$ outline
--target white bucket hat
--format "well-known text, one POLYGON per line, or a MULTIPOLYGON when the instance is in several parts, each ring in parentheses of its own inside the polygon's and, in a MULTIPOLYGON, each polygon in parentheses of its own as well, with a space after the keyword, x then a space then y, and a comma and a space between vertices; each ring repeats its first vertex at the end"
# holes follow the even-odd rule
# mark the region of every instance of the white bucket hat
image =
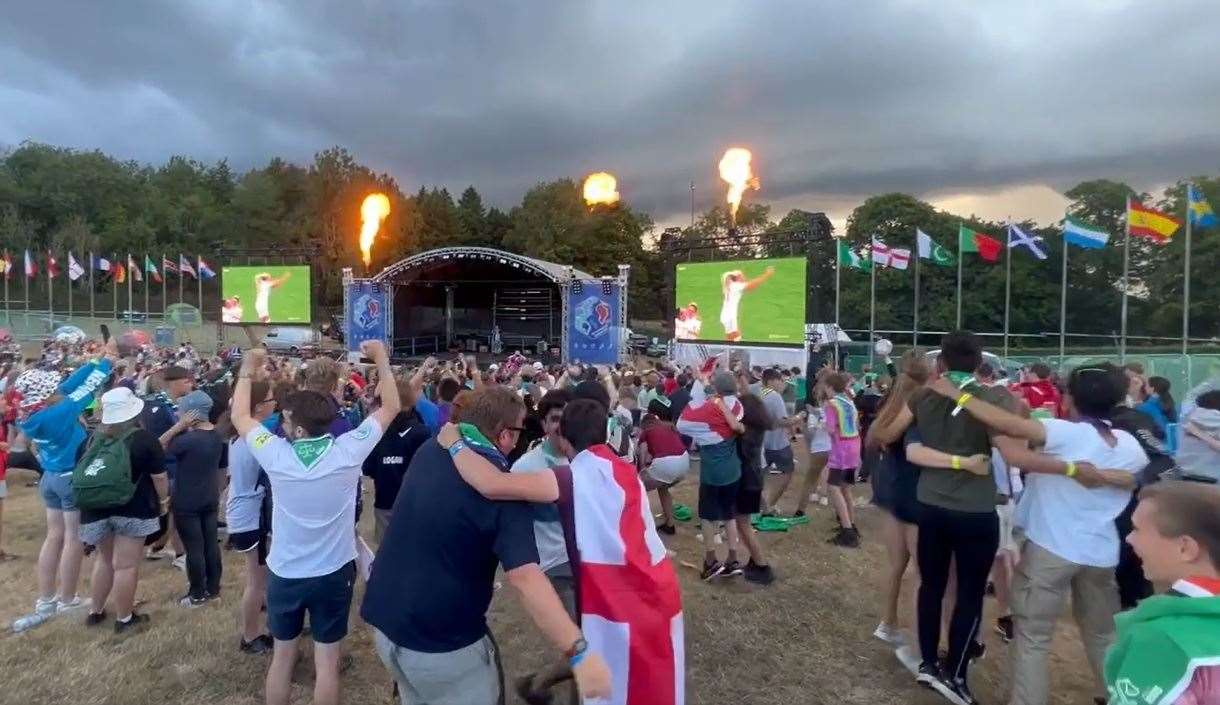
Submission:
POLYGON ((116 424, 128 421, 138 416, 144 408, 144 401, 138 397, 128 387, 117 387, 101 395, 101 423, 106 424, 116 424))

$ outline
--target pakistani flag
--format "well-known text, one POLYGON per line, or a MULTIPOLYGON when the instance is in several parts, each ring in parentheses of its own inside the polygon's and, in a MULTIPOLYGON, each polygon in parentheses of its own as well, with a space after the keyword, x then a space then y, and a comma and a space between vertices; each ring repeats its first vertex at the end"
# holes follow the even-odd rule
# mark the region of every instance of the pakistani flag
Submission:
POLYGON ((929 259, 935 264, 943 266, 949 266, 953 265, 955 261, 952 255, 947 249, 936 243, 925 233, 920 229, 917 228, 917 238, 918 256, 923 259, 929 259))
POLYGON ((838 260, 840 264, 855 269, 863 271, 867 271, 871 270, 871 261, 862 257, 851 249, 844 240, 840 239, 837 242, 838 260))

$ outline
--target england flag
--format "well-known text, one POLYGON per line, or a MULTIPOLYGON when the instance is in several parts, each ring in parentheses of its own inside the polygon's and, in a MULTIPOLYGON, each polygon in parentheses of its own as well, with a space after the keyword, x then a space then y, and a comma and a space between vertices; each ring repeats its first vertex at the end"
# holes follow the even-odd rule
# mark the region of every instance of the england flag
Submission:
POLYGON ((612 705, 684 705, 684 630, 680 591, 676 573, 656 530, 645 491, 634 465, 617 457, 608 446, 600 445, 581 452, 571 461, 573 523, 578 557, 576 571, 582 629, 591 652, 603 655, 611 674, 611 698, 584 702, 612 705))
MULTIPOLYGON (((702 383, 697 382, 692 386, 691 401, 682 412, 676 425, 678 432, 692 438, 700 446, 713 445, 736 437, 724 415, 713 399, 707 399, 702 383)), ((745 412, 740 402, 735 396, 729 395, 722 398, 724 404, 739 421, 745 412)))

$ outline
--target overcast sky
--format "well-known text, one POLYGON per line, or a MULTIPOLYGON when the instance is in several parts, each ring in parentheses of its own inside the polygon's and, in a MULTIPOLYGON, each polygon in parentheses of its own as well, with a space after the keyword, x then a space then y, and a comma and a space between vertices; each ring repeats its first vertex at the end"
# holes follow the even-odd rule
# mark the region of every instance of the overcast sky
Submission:
POLYGON ((196 0, 171 2, 101 1, 8 3, 0 16, 0 145, 37 140, 157 163, 176 153, 207 161, 226 157, 239 169, 262 165, 273 155, 304 163, 317 151, 337 143, 376 169, 391 172, 407 192, 423 184, 478 188, 492 203, 511 207, 534 182, 600 170, 616 173, 624 197, 665 224, 688 219, 691 180, 700 211, 724 198, 715 165, 726 146, 752 148, 763 189, 746 198, 825 212, 838 222, 866 196, 899 189, 966 212, 1052 220, 1063 210, 1059 191, 1087 178, 1116 177, 1148 190, 1188 175, 1220 172, 1220 93, 1215 2, 1088 0, 1030 3, 970 0, 842 1, 486 2, 196 0))

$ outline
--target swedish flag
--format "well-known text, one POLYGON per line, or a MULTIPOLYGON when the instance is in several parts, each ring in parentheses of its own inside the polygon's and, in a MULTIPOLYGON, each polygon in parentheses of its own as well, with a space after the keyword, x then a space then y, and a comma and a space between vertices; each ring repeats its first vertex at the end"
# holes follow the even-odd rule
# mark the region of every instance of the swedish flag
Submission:
POLYGON ((1187 184, 1188 208, 1188 217, 1192 226, 1197 227, 1209 227, 1217 225, 1217 216, 1199 188, 1192 184, 1187 184))

